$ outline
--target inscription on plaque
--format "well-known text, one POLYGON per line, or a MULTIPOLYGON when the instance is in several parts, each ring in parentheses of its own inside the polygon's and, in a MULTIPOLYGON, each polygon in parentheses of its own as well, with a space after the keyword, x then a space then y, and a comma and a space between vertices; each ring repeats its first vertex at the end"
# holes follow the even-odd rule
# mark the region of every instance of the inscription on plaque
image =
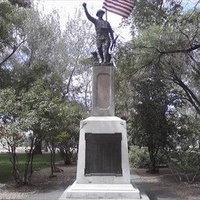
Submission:
POLYGON ((109 74, 105 73, 100 73, 97 77, 97 107, 100 108, 108 108, 110 105, 110 95, 111 97, 110 90, 110 78, 109 74))
POLYGON ((121 141, 122 137, 121 133, 109 134, 97 134, 87 133, 85 134, 86 144, 86 158, 85 175, 88 176, 100 176, 104 175, 111 176, 122 176, 121 157, 121 141))

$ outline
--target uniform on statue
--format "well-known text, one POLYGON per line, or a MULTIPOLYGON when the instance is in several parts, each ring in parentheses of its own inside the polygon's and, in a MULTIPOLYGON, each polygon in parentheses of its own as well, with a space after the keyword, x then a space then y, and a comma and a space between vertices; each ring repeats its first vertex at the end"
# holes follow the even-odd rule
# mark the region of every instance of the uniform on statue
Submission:
POLYGON ((83 3, 83 8, 84 6, 85 13, 88 19, 89 20, 95 25, 96 35, 96 43, 99 55, 101 60, 100 61, 101 64, 109 64, 111 60, 111 55, 109 54, 109 50, 111 43, 112 43, 112 46, 115 42, 115 41, 112 28, 111 29, 110 23, 102 19, 105 12, 102 10, 98 10, 96 14, 96 17, 97 15, 98 19, 95 18, 90 15, 87 9, 87 4, 85 3, 83 3), (112 42, 111 41, 112 39, 112 42))

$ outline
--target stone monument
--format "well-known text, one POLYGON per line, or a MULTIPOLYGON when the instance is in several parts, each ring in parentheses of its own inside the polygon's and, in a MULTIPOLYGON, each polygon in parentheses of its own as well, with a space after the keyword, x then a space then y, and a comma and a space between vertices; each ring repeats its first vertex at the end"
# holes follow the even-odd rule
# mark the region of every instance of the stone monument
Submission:
POLYGON ((128 157, 127 134, 125 121, 115 116, 114 101, 114 67, 112 66, 93 66, 93 99, 92 116, 85 119, 80 122, 80 132, 79 143, 78 160, 76 180, 73 184, 66 189, 59 199, 59 200, 74 199, 130 199, 134 200, 142 198, 138 189, 134 188, 130 182, 130 170, 128 157))
POLYGON ((125 121, 115 116, 114 95, 114 67, 111 62, 111 56, 109 53, 109 47, 112 51, 112 48, 115 44, 117 37, 114 40, 113 31, 109 23, 103 19, 104 11, 99 9, 96 14, 97 19, 90 15, 87 9, 87 4, 83 2, 83 7, 87 18, 94 24, 96 32, 96 42, 98 53, 93 52, 92 54, 97 62, 93 67, 92 96, 92 116, 80 122, 80 131, 79 140, 78 159, 76 181, 64 191, 59 200, 74 199, 122 199, 126 200, 130 199, 134 200, 143 199, 140 194, 139 190, 133 187, 130 181, 130 170, 128 156, 127 131, 125 121), (98 54, 100 58, 100 63, 98 59, 98 54))

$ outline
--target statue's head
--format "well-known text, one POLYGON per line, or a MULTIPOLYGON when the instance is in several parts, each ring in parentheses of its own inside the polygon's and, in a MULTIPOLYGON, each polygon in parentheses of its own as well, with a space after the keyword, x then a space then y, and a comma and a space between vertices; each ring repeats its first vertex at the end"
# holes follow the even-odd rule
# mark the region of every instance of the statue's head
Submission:
POLYGON ((97 17, 104 16, 102 15, 106 12, 104 11, 100 9, 100 10, 97 11, 96 15, 97 17))

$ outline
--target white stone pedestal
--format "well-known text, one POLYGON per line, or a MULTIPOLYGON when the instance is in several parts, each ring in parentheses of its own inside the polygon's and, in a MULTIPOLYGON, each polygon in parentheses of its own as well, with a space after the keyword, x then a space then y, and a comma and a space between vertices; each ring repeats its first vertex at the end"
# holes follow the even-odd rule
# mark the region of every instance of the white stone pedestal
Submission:
POLYGON ((90 117, 86 119, 81 121, 80 126, 79 147, 78 159, 77 172, 77 178, 76 180, 78 184, 121 184, 125 184, 130 183, 130 172, 128 156, 127 138, 126 127, 126 122, 123 120, 117 117, 113 116, 114 117, 90 117), (121 158, 122 172, 122 176, 85 176, 86 158, 86 148, 85 135, 86 133, 99 134, 111 134, 120 133, 122 134, 121 147, 121 158))
POLYGON ((59 200, 74 199, 121 199, 127 200, 129 199, 133 200, 140 199, 139 193, 138 189, 132 188, 134 187, 130 184, 77 184, 75 181, 73 185, 72 185, 66 190, 65 191, 59 199, 59 200))
POLYGON ((79 149, 78 156, 77 175, 76 180, 73 185, 67 188, 59 199, 59 200, 74 199, 130 199, 134 200, 141 199, 140 192, 131 185, 130 180, 130 172, 128 156, 127 138, 126 127, 126 122, 118 117, 90 117, 86 119, 81 121, 80 126, 79 149), (89 176, 85 174, 86 162, 86 133, 97 134, 109 134, 121 133, 121 165, 122 171, 121 175, 117 176, 113 175, 91 175, 89 176))

